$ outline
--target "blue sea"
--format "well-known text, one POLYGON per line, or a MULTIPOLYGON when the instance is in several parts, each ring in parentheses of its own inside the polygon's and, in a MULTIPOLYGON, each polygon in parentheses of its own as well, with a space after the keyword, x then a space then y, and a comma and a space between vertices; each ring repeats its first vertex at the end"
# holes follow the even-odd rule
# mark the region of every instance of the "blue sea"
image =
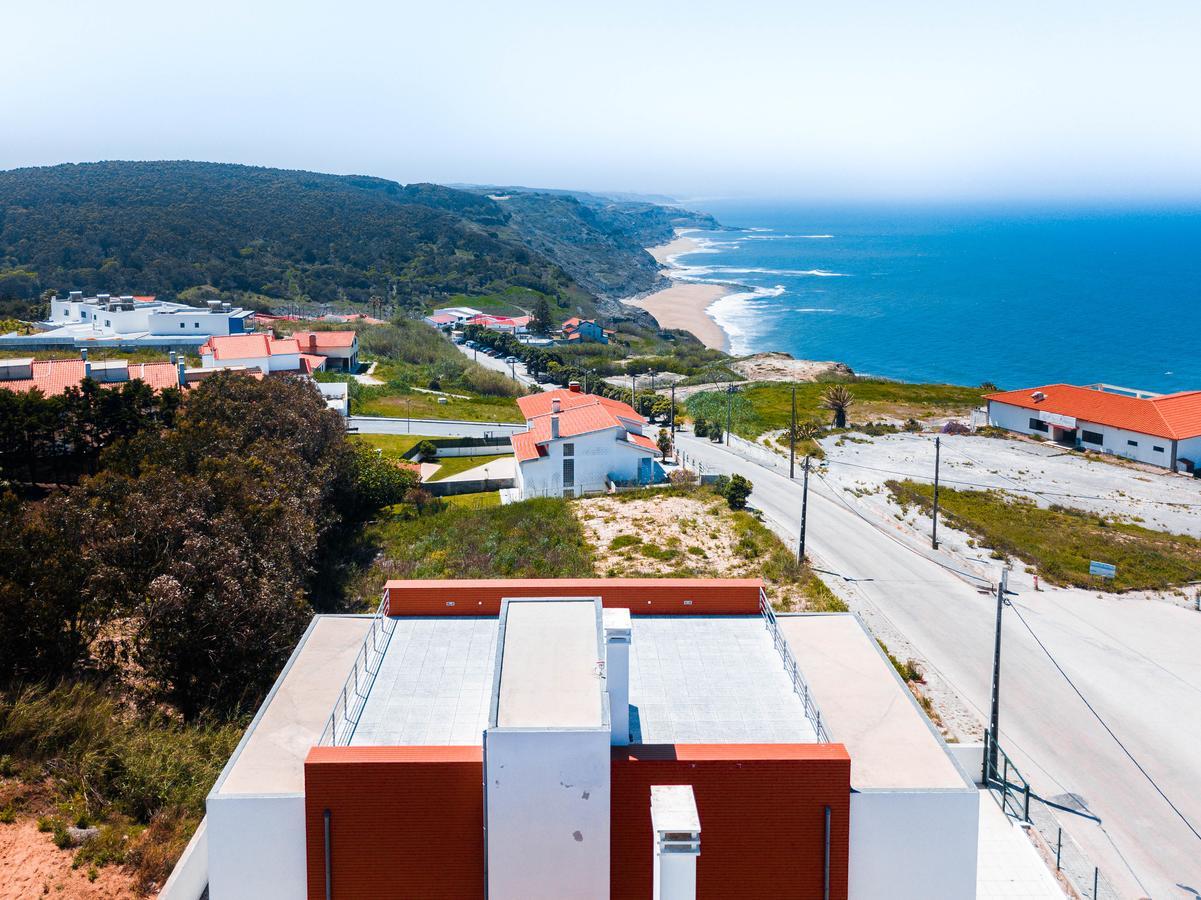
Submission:
POLYGON ((703 250, 677 258, 685 279, 732 284, 731 293, 708 310, 728 333, 734 354, 784 350, 799 358, 844 361, 857 372, 907 380, 975 384, 991 381, 1006 389, 1056 382, 1114 384, 1164 392, 1201 388, 1201 209, 867 208, 708 202, 689 205, 711 213, 730 231, 687 231, 703 250))

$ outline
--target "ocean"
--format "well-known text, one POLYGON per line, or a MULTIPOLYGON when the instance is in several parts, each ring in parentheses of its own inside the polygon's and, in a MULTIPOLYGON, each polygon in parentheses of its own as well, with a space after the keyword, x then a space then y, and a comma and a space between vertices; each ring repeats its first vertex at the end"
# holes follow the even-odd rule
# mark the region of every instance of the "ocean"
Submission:
POLYGON ((992 382, 1006 389, 1058 382, 1084 384, 1103 382, 1162 392, 1201 388, 1201 209, 906 208, 829 207, 719 201, 689 205, 713 214, 730 231, 686 231, 703 249, 676 259, 684 279, 737 285, 708 310, 728 334, 735 355, 781 349, 799 358, 842 361, 859 373, 907 380, 975 384, 992 382))

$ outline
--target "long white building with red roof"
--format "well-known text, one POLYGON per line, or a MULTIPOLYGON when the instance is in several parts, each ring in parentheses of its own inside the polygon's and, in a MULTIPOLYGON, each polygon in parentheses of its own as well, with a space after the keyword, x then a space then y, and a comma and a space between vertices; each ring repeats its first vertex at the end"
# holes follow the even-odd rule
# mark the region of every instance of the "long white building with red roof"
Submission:
POLYGON ((661 479, 662 471, 655 462, 661 454, 655 441, 643 432, 647 423, 630 405, 612 399, 584 393, 575 384, 570 390, 558 390, 519 398, 517 402, 526 420, 528 430, 511 436, 516 459, 515 486, 521 499, 542 496, 578 496, 582 494, 607 491, 612 484, 651 484, 661 479))
POLYGON ((1180 392, 1166 395, 1100 384, 1085 387, 1063 384, 1054 384, 1040 387, 986 394, 989 425, 1053 441, 1064 446, 1113 454, 1141 462, 1192 473, 1201 472, 1201 391, 1180 392))

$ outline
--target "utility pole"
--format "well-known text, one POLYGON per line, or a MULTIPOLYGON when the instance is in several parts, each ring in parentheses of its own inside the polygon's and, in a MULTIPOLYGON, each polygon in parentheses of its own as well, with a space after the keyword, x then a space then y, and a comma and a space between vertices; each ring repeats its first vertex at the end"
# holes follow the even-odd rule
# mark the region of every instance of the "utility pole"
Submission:
POLYGON ((988 752, 985 762, 985 785, 989 783, 990 777, 997 769, 999 720, 999 691, 1001 664, 1002 616, 1003 608, 1006 601, 1008 569, 1003 567, 997 589, 997 601, 991 699, 990 730, 988 745, 988 752))
POLYGON ((796 427, 796 386, 794 384, 792 390, 791 413, 790 440, 790 480, 795 477, 795 449, 796 427))
POLYGON ((673 436, 673 444, 674 442, 674 434, 676 433, 675 418, 675 411, 676 407, 675 402, 675 385, 674 382, 671 386, 671 393, 670 422, 670 432, 673 436))
POLYGON ((803 485, 802 504, 797 562, 803 564, 805 556, 806 531, 807 513, 807 496, 810 462, 811 457, 807 455, 804 460, 803 467, 803 485))
POLYGON ((932 549, 937 550, 938 548, 937 530, 939 505, 939 478, 940 456, 940 438, 936 436, 935 443, 935 468, 933 490, 933 516, 932 549))
POLYGON ((631 405, 637 412, 636 397, 636 375, 631 372, 631 405))

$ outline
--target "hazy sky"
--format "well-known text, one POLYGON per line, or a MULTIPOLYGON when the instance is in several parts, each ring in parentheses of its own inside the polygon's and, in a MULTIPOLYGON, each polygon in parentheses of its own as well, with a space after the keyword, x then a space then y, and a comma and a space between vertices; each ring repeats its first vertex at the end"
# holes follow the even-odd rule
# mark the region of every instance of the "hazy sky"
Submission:
POLYGON ((1201 3, 1196 0, 949 2, 880 2, 784 0, 541 2, 218 0, 196 3, 131 0, 4 0, 5 74, 0 83, 0 168, 113 158, 191 158, 377 175, 402 181, 475 182, 671 193, 692 198, 745 195, 806 197, 1201 198, 1201 3))

